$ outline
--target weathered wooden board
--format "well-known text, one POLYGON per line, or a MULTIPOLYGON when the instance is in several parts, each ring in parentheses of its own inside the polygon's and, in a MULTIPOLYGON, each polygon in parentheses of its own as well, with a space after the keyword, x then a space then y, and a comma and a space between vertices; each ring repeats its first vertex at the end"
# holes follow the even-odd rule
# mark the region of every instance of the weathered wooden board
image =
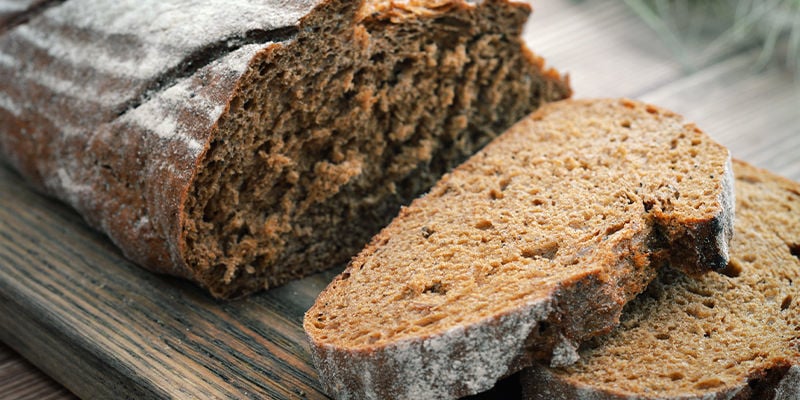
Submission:
MULTIPOLYGON (((0 167, 0 338, 74 393, 85 398, 212 397, 229 398, 324 398, 308 359, 301 327, 302 314, 336 271, 327 272, 238 302, 217 303, 188 283, 147 273, 126 261, 105 237, 89 229, 71 209, 29 190, 14 173, 0 167)), ((549 64, 571 73, 577 97, 630 96, 655 103, 684 114, 731 149, 735 156, 800 181, 800 81, 775 68, 756 74, 751 68, 755 54, 746 52, 716 62, 692 74, 679 65, 653 32, 639 22, 621 2, 561 0, 535 2, 535 14, 525 35, 534 50, 547 58, 549 64)), ((0 398, 10 393, 36 398, 48 381, 30 379, 26 369, 20 369, 18 380, 0 381, 0 398)))
POLYGON ((9 399, 66 400, 76 398, 62 386, 48 377, 5 345, 0 344, 0 398, 9 399))
MULTIPOLYGON (((84 224, 74 211, 59 203, 29 190, 19 176, 5 168, 0 168, 0 338, 74 393, 83 398, 232 398, 277 399, 324 398, 309 358, 301 325, 303 314, 319 293, 337 272, 338 268, 238 301, 216 301, 192 284, 168 277, 151 274, 126 261, 107 239, 84 224)), ((2 390, 30 393, 35 391, 18 389, 10 382, 0 382, 0 399, 5 394, 2 390)), ((519 389, 502 386, 487 398, 519 389)), ((39 382, 38 389, 45 390, 48 382, 39 382)))
POLYGON ((158 398, 173 395, 198 398, 271 398, 322 397, 305 348, 301 322, 303 313, 331 277, 332 272, 316 276, 237 302, 217 302, 190 284, 148 273, 127 262, 104 237, 88 228, 72 210, 28 190, 16 175, 3 168, 0 174, 0 338, 78 395, 84 397, 108 397, 158 398))

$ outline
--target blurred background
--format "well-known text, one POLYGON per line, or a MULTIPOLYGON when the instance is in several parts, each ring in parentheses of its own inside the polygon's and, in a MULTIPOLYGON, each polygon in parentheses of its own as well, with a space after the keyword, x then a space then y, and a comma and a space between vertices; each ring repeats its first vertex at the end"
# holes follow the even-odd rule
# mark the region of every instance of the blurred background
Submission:
POLYGON ((549 65, 570 74, 576 97, 630 97, 650 102, 682 114, 731 150, 734 156, 800 182, 800 0, 726 0, 722 1, 664 0, 637 0, 615 1, 593 0, 543 0, 530 2, 534 10, 524 36, 535 53, 544 57, 549 65))

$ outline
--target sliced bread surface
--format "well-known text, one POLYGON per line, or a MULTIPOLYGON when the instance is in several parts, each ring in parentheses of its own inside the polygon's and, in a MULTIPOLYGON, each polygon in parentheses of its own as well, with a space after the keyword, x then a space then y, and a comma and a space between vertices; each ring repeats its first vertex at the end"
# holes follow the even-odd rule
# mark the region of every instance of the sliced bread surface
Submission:
POLYGON ((194 280, 218 297, 237 297, 346 262, 408 202, 435 183, 439 176, 544 102, 570 96, 567 80, 548 68, 524 46, 520 34, 531 8, 525 4, 503 0, 478 2, 460 0, 382 1, 308 0, 299 1, 145 0, 69 0, 44 2, 0 28, 0 161, 10 164, 40 190, 64 200, 81 213, 89 223, 107 234, 130 258, 144 267, 194 280))
POLYGON ((328 393, 338 398, 450 398, 487 390, 500 378, 529 365, 535 358, 563 366, 577 360, 576 345, 615 326, 623 305, 646 287, 662 263, 674 256, 687 271, 723 268, 727 263, 727 245, 732 229, 733 208, 732 175, 728 151, 674 113, 630 100, 611 99, 552 102, 519 123, 445 177, 425 196, 416 200, 385 228, 320 295, 303 320, 314 360, 328 393))
POLYGON ((610 334, 593 340, 580 352, 581 360, 572 366, 560 369, 537 366, 521 373, 526 399, 800 399, 800 259, 800 185, 738 161, 734 165, 737 201, 735 234, 731 243, 730 260, 727 275, 711 274, 694 279, 666 268, 640 297, 629 303, 623 314, 621 325, 610 334))

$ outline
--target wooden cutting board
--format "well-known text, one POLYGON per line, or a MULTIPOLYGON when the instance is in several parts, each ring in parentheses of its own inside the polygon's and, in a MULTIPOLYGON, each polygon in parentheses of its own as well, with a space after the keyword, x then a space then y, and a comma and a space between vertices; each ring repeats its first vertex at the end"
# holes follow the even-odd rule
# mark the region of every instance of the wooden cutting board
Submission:
MULTIPOLYGON (((106 237, 88 227, 75 212, 63 204, 31 191, 16 173, 0 165, 0 339, 81 398, 138 399, 166 398, 199 399, 326 399, 310 360, 302 327, 303 315, 319 293, 342 268, 336 268, 236 302, 217 301, 192 284, 174 278, 152 274, 127 261, 106 237)), ((508 398, 520 390, 515 379, 510 378, 474 399, 508 398)))
POLYGON ((0 167, 0 338, 79 396, 87 398, 162 398, 175 396, 189 398, 324 398, 310 362, 301 325, 303 314, 334 274, 336 269, 239 301, 219 303, 191 284, 146 272, 127 261, 105 237, 87 227, 76 213, 62 204, 31 191, 16 174, 0 167))

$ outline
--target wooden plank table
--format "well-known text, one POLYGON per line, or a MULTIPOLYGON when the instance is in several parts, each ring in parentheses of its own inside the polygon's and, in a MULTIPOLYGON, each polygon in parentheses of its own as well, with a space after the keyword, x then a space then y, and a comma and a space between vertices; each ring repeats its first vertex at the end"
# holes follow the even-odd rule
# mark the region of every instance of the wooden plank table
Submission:
MULTIPOLYGON (((323 273, 241 301, 225 303, 214 301, 190 284, 145 272, 126 261, 104 236, 89 229, 71 209, 30 191, 14 173, 0 167, 0 339, 7 344, 0 347, 0 398, 31 399, 69 399, 76 395, 87 398, 209 398, 323 398, 303 340, 302 314, 336 271, 323 273)), ((734 156, 800 181, 800 79, 776 65, 761 72, 752 70, 759 48, 743 47, 690 72, 683 68, 661 42, 622 2, 549 0, 534 3, 537 8, 525 35, 532 48, 547 58, 548 64, 570 73, 577 97, 631 97, 646 100, 682 113, 731 150, 734 156)))

